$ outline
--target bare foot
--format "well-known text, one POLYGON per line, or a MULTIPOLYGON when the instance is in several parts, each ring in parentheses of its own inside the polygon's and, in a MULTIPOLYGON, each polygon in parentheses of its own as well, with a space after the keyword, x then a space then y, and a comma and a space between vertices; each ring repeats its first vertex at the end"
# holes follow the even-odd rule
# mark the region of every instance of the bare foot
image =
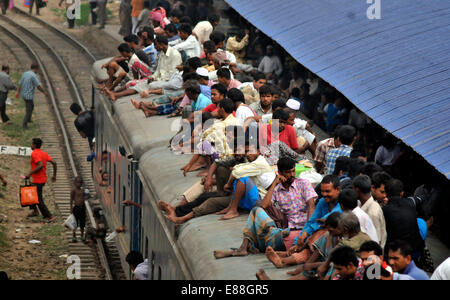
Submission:
POLYGON ((131 100, 131 102, 136 109, 139 109, 140 107, 139 102, 137 101, 133 98, 129 99, 131 100))
POLYGON ((165 215, 165 218, 177 225, 179 225, 183 223, 181 219, 182 218, 175 217, 177 216, 171 214, 169 215, 165 215))
POLYGON ((220 220, 229 220, 235 218, 239 216, 239 213, 236 211, 228 211, 224 216, 219 219, 220 220))
POLYGON ((157 204, 158 208, 166 213, 169 213, 169 209, 168 208, 169 204, 161 200, 159 200, 157 204))
POLYGON ((237 249, 233 250, 215 250, 214 253, 215 258, 218 259, 233 256, 247 256, 248 254, 247 250, 237 249))
POLYGON ((280 257, 284 257, 282 258, 287 257, 289 256, 287 252, 288 251, 275 251, 275 253, 280 257))
POLYGON ((214 253, 215 258, 218 259, 219 259, 232 256, 233 250, 215 250, 214 253))
POLYGON ((104 90, 108 96, 109 96, 112 101, 115 101, 116 100, 116 96, 115 96, 114 92, 110 91, 110 90, 105 88, 104 90))
POLYGON ((209 175, 208 174, 208 170, 206 170, 196 175, 197 177, 201 177, 209 175))
POLYGON ((302 267, 298 267, 300 268, 296 268, 295 270, 287 272, 286 274, 288 275, 295 276, 301 273, 302 271, 302 267))
POLYGON ((161 200, 157 203, 159 209, 165 212, 167 214, 176 217, 175 210, 171 205, 161 200))
POLYGON ((275 252, 273 248, 269 246, 269 247, 266 248, 266 250, 265 254, 269 261, 271 261, 277 268, 281 268, 285 266, 284 265, 281 260, 280 258, 275 252))
POLYGON ((226 208, 218 212, 216 212, 216 215, 225 214, 228 212, 229 208, 229 207, 226 208))
POLYGON ((144 114, 147 118, 157 114, 156 112, 152 112, 151 110, 143 110, 144 114))
POLYGON ((260 280, 270 280, 270 279, 265 272, 264 269, 260 269, 256 274, 257 279, 260 280))

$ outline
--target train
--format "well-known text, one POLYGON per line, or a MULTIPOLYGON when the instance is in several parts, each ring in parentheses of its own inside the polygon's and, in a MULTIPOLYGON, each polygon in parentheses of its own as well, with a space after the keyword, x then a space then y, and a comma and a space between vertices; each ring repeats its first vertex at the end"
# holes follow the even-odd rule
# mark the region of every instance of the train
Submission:
MULTIPOLYGON (((248 215, 244 213, 232 220, 219 221, 220 216, 213 214, 192 219, 182 225, 176 226, 165 218, 157 206, 157 201, 162 200, 175 206, 180 195, 200 179, 195 173, 189 173, 185 178, 180 168, 190 160, 191 154, 178 155, 169 150, 169 141, 177 132, 177 118, 168 118, 164 116, 154 116, 147 119, 141 110, 137 110, 131 103, 130 98, 140 99, 138 95, 123 97, 113 101, 93 87, 92 106, 95 111, 95 157, 93 161, 92 174, 96 185, 97 195, 110 228, 125 226, 127 230, 116 237, 115 242, 121 258, 122 267, 129 278, 133 275, 125 260, 126 254, 130 251, 140 251, 148 260, 149 280, 245 280, 256 279, 255 274, 260 268, 264 268, 269 276, 275 279, 287 279, 286 271, 290 269, 276 269, 266 258, 264 254, 251 254, 247 256, 215 259, 213 250, 237 248, 242 244, 243 231, 248 215), (121 204, 125 200, 130 200, 142 205, 142 209, 121 204), (107 185, 102 184, 102 172, 107 179, 107 185)), ((107 75, 101 65, 110 59, 106 58, 95 62, 92 67, 91 76, 94 85, 97 79, 105 79, 107 75)))

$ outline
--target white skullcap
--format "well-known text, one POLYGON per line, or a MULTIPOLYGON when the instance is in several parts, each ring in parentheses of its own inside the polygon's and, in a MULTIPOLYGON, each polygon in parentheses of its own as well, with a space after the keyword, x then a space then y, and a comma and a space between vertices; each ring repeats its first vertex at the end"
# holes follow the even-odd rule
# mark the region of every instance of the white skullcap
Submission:
POLYGON ((207 77, 209 75, 209 71, 205 68, 200 67, 196 69, 196 73, 201 76, 207 77))
POLYGON ((296 100, 292 99, 289 99, 288 101, 287 99, 286 106, 294 110, 299 110, 300 108, 300 102, 296 100))

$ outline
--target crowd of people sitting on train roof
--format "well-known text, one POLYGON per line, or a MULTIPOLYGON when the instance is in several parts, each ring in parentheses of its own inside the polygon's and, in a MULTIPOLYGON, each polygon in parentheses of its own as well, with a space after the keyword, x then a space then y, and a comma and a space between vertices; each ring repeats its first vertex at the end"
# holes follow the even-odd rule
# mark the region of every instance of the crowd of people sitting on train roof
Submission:
MULTIPOLYGON (((208 214, 221 214, 221 221, 238 217, 240 209, 249 213, 240 248, 232 250, 215 250, 214 255, 217 259, 263 252, 277 268, 299 265, 291 274, 293 279, 373 279, 373 273, 367 273, 377 266, 383 279, 428 279, 427 273, 435 269, 425 242, 428 229, 437 224, 449 225, 442 213, 447 209, 443 199, 446 180, 409 148, 376 124, 335 89, 300 65, 289 62, 288 55, 261 33, 250 26, 233 34, 227 39, 225 33, 217 29, 221 17, 213 13, 207 14, 195 24, 182 8, 183 1, 178 1, 169 12, 163 5, 148 11, 148 20, 143 27, 134 27, 136 34, 127 35, 118 47, 119 54, 101 66, 109 75, 96 86, 113 101, 125 96, 136 95, 128 101, 147 117, 159 115, 183 116, 183 121, 190 129, 188 136, 180 131, 182 141, 171 139, 172 151, 184 152, 186 146, 195 152, 188 164, 181 169, 184 174, 204 168, 198 175, 202 178, 181 196, 175 207, 164 201, 157 202, 167 219, 177 224, 208 214), (318 140, 323 130, 333 137, 318 140)), ((269 279, 263 269, 256 274, 259 279, 269 279)))

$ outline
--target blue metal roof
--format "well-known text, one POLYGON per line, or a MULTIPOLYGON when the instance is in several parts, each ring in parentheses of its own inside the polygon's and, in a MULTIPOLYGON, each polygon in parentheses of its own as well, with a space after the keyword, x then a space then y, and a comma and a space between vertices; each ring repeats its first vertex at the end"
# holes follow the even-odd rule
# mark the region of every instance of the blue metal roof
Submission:
POLYGON ((450 0, 381 0, 381 19, 369 19, 366 14, 370 4, 365 0, 226 0, 231 6, 250 22, 280 44, 299 62, 336 88, 371 118, 412 148, 443 174, 450 178, 450 158, 449 154, 450 132, 450 0))

